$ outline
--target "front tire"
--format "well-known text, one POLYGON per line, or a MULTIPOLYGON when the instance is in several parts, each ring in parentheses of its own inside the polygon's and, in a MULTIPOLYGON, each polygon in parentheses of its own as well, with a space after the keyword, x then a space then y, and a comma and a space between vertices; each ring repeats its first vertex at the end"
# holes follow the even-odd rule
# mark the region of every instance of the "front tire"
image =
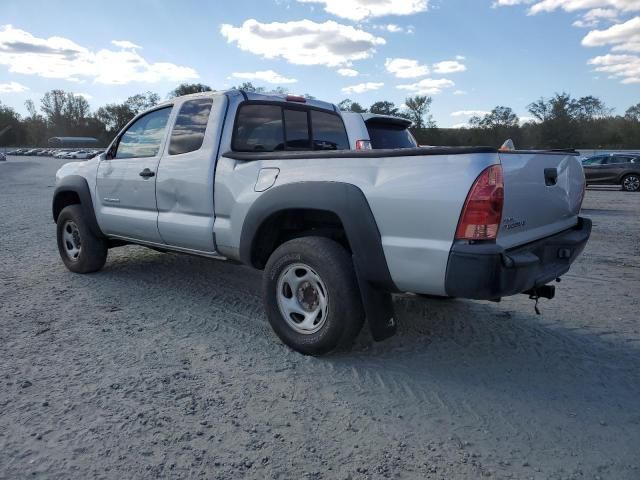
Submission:
POLYGON ((91 232, 85 219, 80 205, 68 205, 60 212, 57 222, 57 241, 60 257, 67 268, 74 273, 88 273, 100 270, 105 264, 108 252, 108 247, 106 239, 97 237, 91 232))
POLYGON ((263 292, 266 311, 270 324, 280 339, 291 348, 305 355, 320 355, 328 353, 336 349, 350 346, 362 328, 364 317, 357 281, 351 257, 341 245, 332 240, 321 237, 303 237, 286 242, 275 250, 267 262, 263 278, 263 292))
POLYGON ((640 175, 636 174, 630 174, 625 176, 622 180, 621 184, 623 189, 628 192, 636 192, 640 191, 640 175))

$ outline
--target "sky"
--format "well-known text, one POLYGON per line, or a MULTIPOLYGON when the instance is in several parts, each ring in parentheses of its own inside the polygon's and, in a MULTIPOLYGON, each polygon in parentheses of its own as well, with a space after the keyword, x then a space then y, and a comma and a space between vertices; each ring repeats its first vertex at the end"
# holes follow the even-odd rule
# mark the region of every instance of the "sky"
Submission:
POLYGON ((247 81, 268 88, 279 86, 335 103, 348 98, 367 106, 378 100, 390 100, 401 106, 407 96, 419 94, 432 96, 432 115, 441 128, 465 124, 471 115, 487 112, 499 104, 511 107, 524 120, 528 120, 527 104, 565 90, 573 96, 596 95, 619 114, 640 101, 640 0, 238 0, 230 1, 112 0, 108 2, 65 0, 0 0, 0 101, 24 114, 26 99, 38 101, 47 90, 61 89, 85 96, 94 110, 107 103, 122 102, 130 95, 151 90, 164 97, 180 82, 201 82, 219 91, 247 81))

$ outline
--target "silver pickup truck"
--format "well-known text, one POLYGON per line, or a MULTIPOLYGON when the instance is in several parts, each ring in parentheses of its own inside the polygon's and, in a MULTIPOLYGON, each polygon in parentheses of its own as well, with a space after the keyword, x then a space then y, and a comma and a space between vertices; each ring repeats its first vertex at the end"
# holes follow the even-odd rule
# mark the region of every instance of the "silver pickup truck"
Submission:
POLYGON ((354 149, 342 115, 333 104, 291 96, 270 96, 234 90, 191 95, 170 100, 134 118, 113 141, 104 154, 88 161, 65 164, 57 173, 52 207, 60 256, 69 270, 82 274, 102 269, 110 248, 130 244, 224 260, 233 260, 263 270, 263 293, 268 320, 283 342, 301 353, 319 355, 351 344, 366 319, 375 340, 392 336, 396 329, 391 294, 400 292, 491 300, 524 292, 536 298, 554 296, 550 283, 566 272, 587 243, 592 222, 578 216, 585 191, 585 177, 575 151, 499 151, 493 147, 354 149))

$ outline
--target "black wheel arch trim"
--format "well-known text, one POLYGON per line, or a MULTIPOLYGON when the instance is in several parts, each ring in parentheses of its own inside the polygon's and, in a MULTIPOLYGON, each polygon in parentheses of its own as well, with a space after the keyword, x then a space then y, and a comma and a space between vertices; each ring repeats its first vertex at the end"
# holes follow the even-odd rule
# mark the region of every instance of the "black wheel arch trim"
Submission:
POLYGON ((381 236, 376 222, 364 193, 354 185, 342 182, 313 181, 288 184, 273 188, 262 194, 249 209, 242 228, 240 244, 240 261, 253 267, 252 254, 256 237, 261 225, 273 215, 279 212, 294 209, 304 209, 330 211, 337 215, 343 226, 350 246, 364 310, 374 340, 378 341, 388 338, 396 332, 397 325, 394 316, 391 292, 399 291, 392 279, 383 250, 381 236))
POLYGON ((76 194, 80 200, 81 208, 87 224, 94 235, 101 238, 105 237, 98 224, 90 191, 87 180, 83 177, 78 175, 70 175, 62 178, 54 192, 52 204, 52 213, 54 222, 56 222, 60 212, 66 205, 60 205, 60 200, 65 193, 72 192, 76 194))
POLYGON ((398 291, 391 278, 383 250, 380 232, 368 202, 363 192, 354 185, 342 182, 311 181, 287 184, 270 189, 261 195, 250 208, 243 223, 240 242, 240 258, 243 263, 253 266, 252 255, 256 237, 261 225, 273 215, 283 211, 304 209, 328 211, 337 215, 345 230, 360 276, 377 287, 387 291, 398 291))

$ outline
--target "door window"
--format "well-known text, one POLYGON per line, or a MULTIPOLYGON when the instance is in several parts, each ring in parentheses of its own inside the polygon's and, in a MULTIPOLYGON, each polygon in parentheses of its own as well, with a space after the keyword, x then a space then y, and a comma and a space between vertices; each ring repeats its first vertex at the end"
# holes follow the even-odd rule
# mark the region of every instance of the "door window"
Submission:
POLYGON ((181 107, 176 120, 175 125, 172 131, 169 147, 169 155, 175 155, 187 153, 199 150, 202 146, 205 136, 208 121, 213 102, 213 98, 201 98, 185 102, 181 107))
POLYGON ((171 107, 166 107, 146 114, 138 119, 124 132, 119 141, 115 157, 116 159, 125 158, 140 158, 153 157, 158 154, 164 135, 167 122, 171 111, 171 107))

